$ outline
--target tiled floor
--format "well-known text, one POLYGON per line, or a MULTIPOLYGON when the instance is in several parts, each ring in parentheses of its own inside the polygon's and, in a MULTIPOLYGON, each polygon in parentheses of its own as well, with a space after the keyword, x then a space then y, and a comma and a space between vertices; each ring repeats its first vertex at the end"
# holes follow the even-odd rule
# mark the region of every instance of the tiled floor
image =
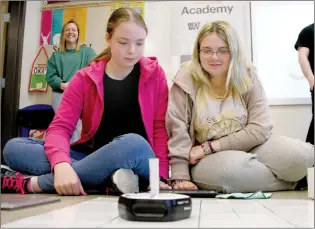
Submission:
POLYGON ((126 227, 140 228, 149 227, 197 228, 222 227, 274 227, 291 228, 295 227, 310 228, 314 228, 314 201, 307 199, 307 192, 303 191, 301 192, 288 192, 274 193, 271 199, 261 200, 238 200, 194 198, 191 217, 188 219, 175 222, 158 223, 140 222, 132 222, 121 219, 118 215, 117 202, 117 198, 113 197, 96 196, 80 197, 62 197, 62 202, 37 207, 24 209, 13 211, 1 211, 1 218, 2 223, 1 228, 52 227, 67 227, 112 228, 117 227, 121 228, 126 227))

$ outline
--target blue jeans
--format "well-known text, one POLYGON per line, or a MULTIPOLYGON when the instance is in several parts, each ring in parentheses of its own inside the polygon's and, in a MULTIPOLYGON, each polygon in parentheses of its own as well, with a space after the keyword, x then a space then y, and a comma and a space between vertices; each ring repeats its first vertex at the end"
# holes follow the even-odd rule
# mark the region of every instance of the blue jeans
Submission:
MULTIPOLYGON (((84 189, 91 190, 97 190, 105 186, 107 179, 112 173, 121 168, 130 169, 136 174, 145 179, 149 180, 149 159, 155 157, 151 147, 145 139, 139 135, 135 134, 127 134, 115 138, 114 140, 91 154, 87 154, 70 150, 70 155, 72 162, 72 168, 76 171, 84 189)), ((38 176, 38 186, 45 192, 55 192, 54 183, 54 176, 51 172, 51 167, 44 150, 44 141, 27 138, 13 138, 5 146, 3 152, 5 161, 10 168, 16 171, 26 174, 38 176)))

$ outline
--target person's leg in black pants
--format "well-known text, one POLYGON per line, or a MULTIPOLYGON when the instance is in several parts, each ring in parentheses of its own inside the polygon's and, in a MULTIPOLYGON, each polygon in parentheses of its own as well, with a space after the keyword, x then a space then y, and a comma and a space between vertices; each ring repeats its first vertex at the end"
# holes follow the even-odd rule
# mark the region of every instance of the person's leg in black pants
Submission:
MULTIPOLYGON (((312 118, 307 135, 306 140, 306 142, 308 142, 314 145, 314 87, 312 91, 311 89, 312 108, 312 118)), ((305 176, 303 179, 299 181, 296 188, 294 189, 298 190, 302 190, 307 188, 307 179, 305 176)))
POLYGON ((312 118, 309 128, 306 140, 306 142, 308 142, 312 144, 314 144, 314 90, 315 89, 311 90, 312 107, 312 118))

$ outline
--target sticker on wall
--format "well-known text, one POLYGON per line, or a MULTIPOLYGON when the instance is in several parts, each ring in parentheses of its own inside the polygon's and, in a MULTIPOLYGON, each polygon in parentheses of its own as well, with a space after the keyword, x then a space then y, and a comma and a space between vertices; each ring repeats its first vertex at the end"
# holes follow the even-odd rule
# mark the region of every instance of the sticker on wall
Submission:
POLYGON ((32 65, 32 69, 30 77, 29 86, 29 92, 47 92, 47 89, 48 85, 46 79, 47 67, 48 55, 44 47, 41 47, 32 65))

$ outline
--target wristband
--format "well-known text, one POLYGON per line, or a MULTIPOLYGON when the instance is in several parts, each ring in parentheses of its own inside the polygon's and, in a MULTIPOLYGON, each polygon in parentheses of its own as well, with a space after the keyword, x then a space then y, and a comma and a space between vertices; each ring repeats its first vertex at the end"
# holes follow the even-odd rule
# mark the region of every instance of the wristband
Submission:
POLYGON ((208 143, 211 141, 207 141, 202 144, 201 145, 202 148, 205 154, 205 155, 209 155, 213 153, 212 151, 212 147, 209 145, 212 143, 208 143))
POLYGON ((209 146, 213 154, 214 153, 217 152, 213 149, 212 145, 212 142, 210 141, 208 141, 209 146))

